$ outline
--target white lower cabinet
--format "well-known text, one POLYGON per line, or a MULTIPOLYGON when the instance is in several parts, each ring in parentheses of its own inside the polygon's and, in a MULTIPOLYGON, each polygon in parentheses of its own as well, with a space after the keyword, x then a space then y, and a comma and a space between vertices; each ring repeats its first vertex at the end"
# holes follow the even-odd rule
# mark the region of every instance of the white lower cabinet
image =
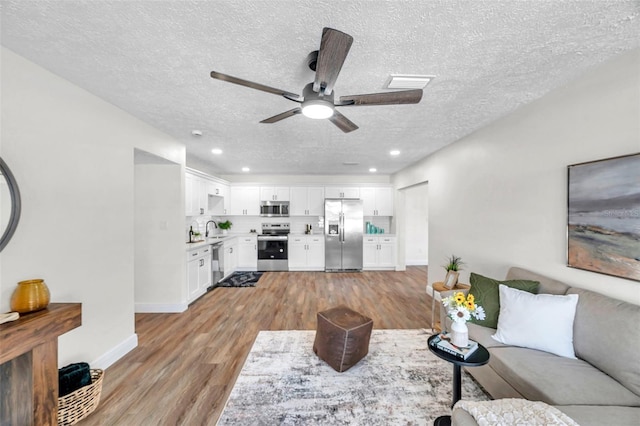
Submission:
POLYGON ((396 238, 393 236, 375 236, 365 235, 363 243, 363 269, 368 270, 393 270, 396 266, 396 238))
POLYGON ((237 238, 231 238, 231 239, 224 241, 224 276, 225 278, 233 273, 237 269, 238 261, 238 245, 237 238))
POLYGON ((238 237, 238 249, 237 269, 244 271, 257 271, 257 235, 246 236, 238 237))
POLYGON ((324 235, 301 235, 291 236, 290 234, 288 242, 288 260, 289 270, 306 271, 323 271, 325 266, 324 243, 324 235))
POLYGON ((207 246, 192 250, 187 252, 187 276, 188 302, 191 303, 205 293, 211 284, 211 246, 207 246))

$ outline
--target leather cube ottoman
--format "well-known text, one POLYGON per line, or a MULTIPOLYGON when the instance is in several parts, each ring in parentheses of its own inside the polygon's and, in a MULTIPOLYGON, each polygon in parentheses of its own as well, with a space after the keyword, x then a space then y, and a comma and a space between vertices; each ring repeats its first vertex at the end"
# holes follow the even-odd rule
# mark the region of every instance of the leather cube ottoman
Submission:
POLYGON ((342 305, 317 314, 317 329, 313 349, 316 354, 338 372, 344 372, 356 364, 367 355, 373 323, 371 319, 342 305))

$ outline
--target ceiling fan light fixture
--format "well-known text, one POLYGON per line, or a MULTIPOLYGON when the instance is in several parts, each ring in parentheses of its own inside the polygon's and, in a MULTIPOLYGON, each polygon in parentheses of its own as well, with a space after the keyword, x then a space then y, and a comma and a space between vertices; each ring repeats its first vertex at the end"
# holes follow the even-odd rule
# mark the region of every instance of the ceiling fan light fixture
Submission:
POLYGON ((332 116, 334 112, 334 108, 332 104, 326 101, 320 100, 311 100, 303 102, 302 108, 302 112, 306 117, 314 119, 326 119, 332 116))

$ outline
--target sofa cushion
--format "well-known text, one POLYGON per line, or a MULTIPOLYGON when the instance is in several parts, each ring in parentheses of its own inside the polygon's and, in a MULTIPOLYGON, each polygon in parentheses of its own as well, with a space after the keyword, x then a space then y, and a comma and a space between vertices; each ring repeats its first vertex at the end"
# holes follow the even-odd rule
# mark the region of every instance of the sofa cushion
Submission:
POLYGON ((574 420, 581 426, 600 426, 604 425, 627 426, 637 426, 640 422, 640 407, 610 406, 595 406, 572 405, 568 406, 557 406, 558 409, 566 414, 574 420))
MULTIPOLYGON (((628 426, 637 426, 640 422, 640 407, 608 406, 596 406, 570 405, 568 406, 556 406, 556 408, 567 415, 581 426, 600 426, 605 425, 628 426)), ((470 413, 456 405, 453 410, 452 415, 452 425, 459 426, 478 426, 478 424, 470 413)))
POLYGON ((565 295, 570 286, 560 281, 555 280, 526 269, 517 267, 512 267, 507 271, 506 280, 526 280, 539 282, 538 294, 550 294, 565 295))
POLYGON ((587 290, 575 288, 571 288, 568 293, 579 295, 574 328, 574 346, 576 355, 608 374, 638 395, 640 395, 640 355, 638 351, 640 347, 640 306, 618 300, 587 290))
POLYGON ((486 316, 484 320, 478 320, 472 317, 471 322, 487 327, 496 328, 497 326, 500 307, 499 286, 501 284, 514 288, 532 293, 537 293, 539 283, 535 281, 521 280, 514 280, 500 281, 477 274, 471 272, 470 277, 471 288, 468 293, 473 295, 475 299, 475 303, 483 308, 486 316))
POLYGON ((534 294, 500 285, 500 312, 497 330, 493 338, 499 342, 549 352, 563 357, 575 358, 573 343, 573 328, 578 296, 574 294, 568 295, 534 294))
POLYGON ((514 347, 497 347, 489 349, 491 356, 489 366, 515 389, 527 399, 532 400, 539 400, 552 405, 607 405, 640 406, 640 397, 632 392, 614 379, 583 360, 561 357, 545 352, 530 349, 514 347))

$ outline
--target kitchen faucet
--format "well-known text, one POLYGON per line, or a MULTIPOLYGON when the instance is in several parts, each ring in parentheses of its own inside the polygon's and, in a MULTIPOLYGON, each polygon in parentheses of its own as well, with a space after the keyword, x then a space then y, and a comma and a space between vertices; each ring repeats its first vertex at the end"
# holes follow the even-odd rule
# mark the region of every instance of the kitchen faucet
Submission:
POLYGON ((211 220, 205 224, 205 237, 207 237, 209 236, 209 232, 208 227, 209 223, 213 223, 215 227, 215 228, 219 228, 218 227, 215 221, 211 220))

